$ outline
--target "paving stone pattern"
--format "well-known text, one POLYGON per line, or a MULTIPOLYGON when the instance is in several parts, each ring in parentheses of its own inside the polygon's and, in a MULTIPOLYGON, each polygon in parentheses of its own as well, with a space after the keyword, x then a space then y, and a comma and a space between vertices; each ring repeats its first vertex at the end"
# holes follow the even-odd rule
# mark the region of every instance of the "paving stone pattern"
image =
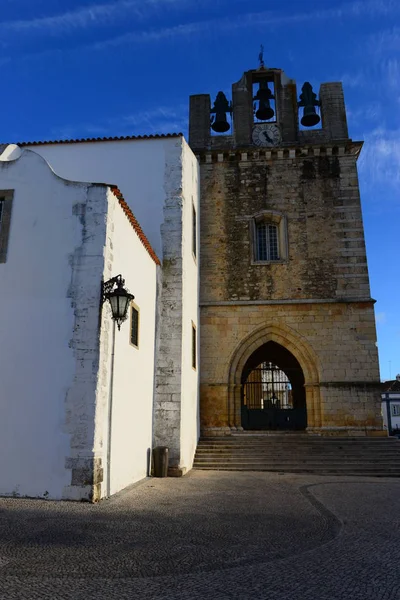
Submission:
POLYGON ((97 505, 17 499, 0 499, 0 599, 153 599, 215 599, 346 600, 390 600, 400 598, 398 567, 400 556, 399 513, 400 481, 383 479, 308 476, 247 472, 194 472, 181 479, 149 479, 109 500, 97 505))

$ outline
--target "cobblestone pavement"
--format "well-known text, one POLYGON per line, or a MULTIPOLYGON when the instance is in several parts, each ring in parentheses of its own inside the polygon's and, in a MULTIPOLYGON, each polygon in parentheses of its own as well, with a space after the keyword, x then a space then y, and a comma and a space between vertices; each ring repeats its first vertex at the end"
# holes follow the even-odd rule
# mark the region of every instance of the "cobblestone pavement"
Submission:
POLYGON ((231 600, 385 600, 400 599, 400 539, 399 526, 400 504, 400 480, 303 476, 260 473, 193 471, 183 479, 149 479, 109 500, 97 505, 15 499, 0 499, 0 599, 121 600, 127 599, 154 600, 184 599, 231 600))

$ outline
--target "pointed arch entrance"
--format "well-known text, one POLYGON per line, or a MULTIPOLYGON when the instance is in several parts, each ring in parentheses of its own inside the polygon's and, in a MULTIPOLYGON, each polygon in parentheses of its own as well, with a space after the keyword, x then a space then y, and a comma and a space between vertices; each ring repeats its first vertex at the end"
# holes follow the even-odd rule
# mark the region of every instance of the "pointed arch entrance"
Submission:
POLYGON ((234 429, 277 429, 284 428, 280 420, 289 417, 286 428, 314 430, 320 428, 322 419, 319 380, 319 361, 309 344, 293 330, 285 325, 281 324, 261 328, 253 332, 238 346, 231 359, 229 374, 228 405, 228 415, 230 427, 234 429), (271 407, 271 403, 278 407, 277 399, 288 408, 298 409, 303 412, 303 422, 299 421, 296 427, 290 423, 290 414, 286 413, 281 417, 274 415, 278 421, 252 425, 254 418, 249 425, 248 402, 251 388, 246 390, 246 384, 256 387, 258 382, 258 391, 253 392, 253 405, 259 402, 257 410, 265 410, 271 407), (276 389, 280 394, 271 393, 271 385, 259 385, 268 383, 276 375, 279 383, 276 389), (283 392, 287 392, 285 398, 283 392))
POLYGON ((243 429, 256 430, 305 430, 307 426, 306 394, 304 386, 305 382, 303 371, 297 359, 287 349, 273 341, 269 341, 258 348, 249 358, 243 368, 241 382, 242 386, 241 395, 241 421, 243 429))

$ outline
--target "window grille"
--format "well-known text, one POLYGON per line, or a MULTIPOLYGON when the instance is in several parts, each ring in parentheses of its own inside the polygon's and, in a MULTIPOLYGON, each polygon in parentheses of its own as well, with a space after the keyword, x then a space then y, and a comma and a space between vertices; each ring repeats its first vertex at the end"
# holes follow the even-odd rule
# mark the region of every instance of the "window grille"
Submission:
POLYGON ((197 219, 196 210, 194 206, 192 208, 192 251, 195 258, 197 255, 197 219))
POLYGON ((392 404, 392 416, 400 416, 400 404, 392 404))
POLYGON ((196 370, 197 364, 197 351, 196 346, 197 342, 196 337, 196 328, 192 323, 192 368, 196 370))
POLYGON ((278 226, 266 223, 258 223, 256 226, 257 259, 259 261, 270 261, 279 260, 279 251, 278 226))
POLYGON ((139 320, 139 312, 133 305, 131 308, 131 323, 130 340, 131 344, 137 347, 138 346, 139 320))
POLYGON ((7 258, 7 254, 9 238, 11 217, 13 197, 13 190, 2 190, 0 193, 0 263, 5 263, 7 258))

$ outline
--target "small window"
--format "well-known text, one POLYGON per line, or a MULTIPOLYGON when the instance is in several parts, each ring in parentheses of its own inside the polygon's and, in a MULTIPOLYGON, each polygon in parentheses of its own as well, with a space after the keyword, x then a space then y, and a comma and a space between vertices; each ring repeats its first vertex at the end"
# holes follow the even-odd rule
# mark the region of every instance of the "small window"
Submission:
POLYGON ((278 227, 275 225, 261 222, 256 224, 256 242, 257 246, 256 259, 258 261, 272 261, 279 260, 279 248, 278 227))
POLYGON ((130 338, 130 342, 132 346, 138 347, 139 335, 139 311, 137 307, 133 305, 131 305, 131 317, 130 338))
POLYGON ((197 368, 197 341, 196 328, 192 322, 192 368, 195 369, 197 368))
POLYGON ((0 191, 0 263, 6 263, 10 227, 11 217, 11 213, 13 197, 14 192, 11 189, 6 191, 0 191))
POLYGON ((197 255, 197 219, 196 210, 193 204, 192 207, 192 251, 195 258, 197 255))
POLYGON ((392 416, 400 416, 400 404, 392 404, 391 409, 392 407, 392 416))
POLYGON ((288 245, 287 222, 285 215, 276 211, 264 210, 249 218, 251 242, 251 258, 252 264, 262 264, 272 262, 283 262, 288 260, 288 245))

